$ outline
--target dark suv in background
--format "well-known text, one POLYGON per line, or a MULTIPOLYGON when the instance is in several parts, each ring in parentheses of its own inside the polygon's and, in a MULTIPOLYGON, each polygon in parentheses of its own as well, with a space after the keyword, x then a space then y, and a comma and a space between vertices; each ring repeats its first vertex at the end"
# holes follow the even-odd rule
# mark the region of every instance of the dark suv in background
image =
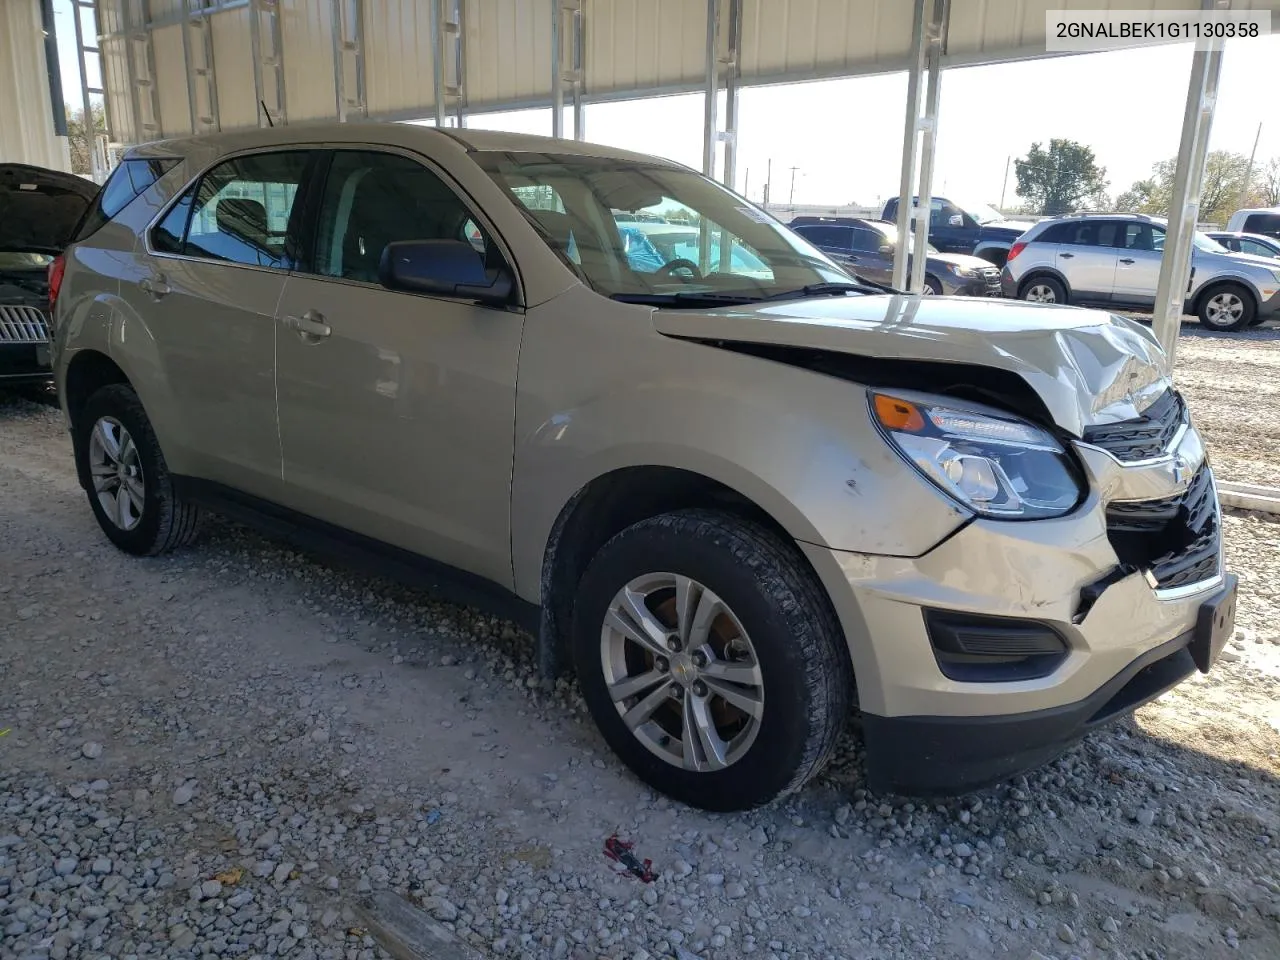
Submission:
MULTIPOLYGON (((881 284, 891 284, 897 232, 896 225, 885 221, 843 218, 799 217, 790 222, 791 229, 854 272, 859 278, 881 284)), ((980 258, 959 254, 942 254, 929 244, 923 293, 937 295, 1002 296, 999 268, 980 258)))

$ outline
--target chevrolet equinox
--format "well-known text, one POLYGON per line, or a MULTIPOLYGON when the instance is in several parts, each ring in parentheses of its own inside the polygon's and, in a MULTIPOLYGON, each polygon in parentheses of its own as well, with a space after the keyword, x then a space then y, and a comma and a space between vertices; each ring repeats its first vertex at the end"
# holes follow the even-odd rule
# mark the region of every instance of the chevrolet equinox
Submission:
POLYGON ((751 807, 798 788, 821 769, 856 709, 865 741, 869 785, 908 792, 960 792, 1024 771, 1211 663, 1233 628, 1236 580, 1223 569, 1218 498, 1202 442, 1157 343, 1143 327, 1104 312, 1015 302, 896 295, 858 284, 812 245, 730 191, 678 164, 598 146, 501 133, 368 123, 281 128, 157 142, 131 149, 50 267, 55 373, 81 483, 104 534, 128 554, 155 555, 190 541, 206 509, 261 522, 294 537, 395 563, 471 602, 494 602, 536 634, 542 678, 570 663, 604 739, 643 781, 689 804, 724 810, 751 807), (698 242, 665 263, 629 259, 620 225, 669 219, 695 228, 698 242))

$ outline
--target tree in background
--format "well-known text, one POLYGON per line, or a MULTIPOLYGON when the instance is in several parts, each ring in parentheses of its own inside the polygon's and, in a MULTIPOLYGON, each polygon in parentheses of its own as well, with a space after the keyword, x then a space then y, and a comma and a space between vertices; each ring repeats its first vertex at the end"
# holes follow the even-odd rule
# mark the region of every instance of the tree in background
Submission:
POLYGON ((1272 159, 1264 169, 1260 171, 1255 182, 1255 189, 1260 206, 1280 206, 1280 157, 1272 159))
MULTIPOLYGON (((1240 208, 1248 161, 1244 155, 1227 151, 1212 151, 1207 156, 1202 186, 1199 218, 1201 222, 1225 224, 1233 212, 1240 208)), ((1153 166, 1152 176, 1136 182, 1116 200, 1117 210, 1167 216, 1172 195, 1177 158, 1159 162, 1153 166)), ((1255 170, 1243 199, 1244 206, 1266 206, 1280 204, 1280 160, 1273 160, 1265 170, 1255 170), (1274 196, 1275 200, 1268 203, 1267 196, 1274 196)))
MULTIPOLYGON (((83 109, 75 109, 66 104, 69 150, 72 173, 88 176, 92 174, 92 147, 86 134, 83 109)), ((93 112, 93 125, 95 130, 101 132, 106 130, 105 108, 100 104, 94 104, 92 108, 93 112)))
POLYGON ((1018 195, 1027 200, 1038 213, 1049 216, 1070 213, 1086 202, 1105 205, 1106 171, 1097 165, 1093 149, 1074 141, 1052 138, 1046 151, 1039 142, 1033 143, 1026 157, 1015 161, 1018 195))

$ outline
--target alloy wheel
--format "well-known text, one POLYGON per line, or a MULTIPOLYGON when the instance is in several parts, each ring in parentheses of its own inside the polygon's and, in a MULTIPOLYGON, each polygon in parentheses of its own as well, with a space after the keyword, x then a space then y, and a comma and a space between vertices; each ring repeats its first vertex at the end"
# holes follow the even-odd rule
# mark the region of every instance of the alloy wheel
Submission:
POLYGON ((653 573, 632 580, 616 593, 606 613, 601 634, 601 654, 604 678, 610 697, 628 729, 648 750, 668 763, 694 772, 713 772, 728 767, 746 754, 759 732, 764 705, 764 685, 759 661, 746 630, 723 599, 693 578, 671 573, 653 573))
POLYGON ((1054 290, 1046 284, 1033 284, 1026 292, 1025 299, 1032 302, 1051 303, 1057 303, 1057 298, 1054 290))
POLYGON ((1239 322, 1245 310, 1245 304, 1239 296, 1231 292, 1225 291, 1215 295, 1208 300, 1205 306, 1205 315, 1211 325, 1224 327, 1239 322))
POLYGON ((104 513, 116 527, 124 531, 131 531, 141 522, 145 503, 145 483, 138 449, 126 428, 116 419, 104 416, 96 422, 90 435, 89 450, 89 468, 95 493, 104 513))

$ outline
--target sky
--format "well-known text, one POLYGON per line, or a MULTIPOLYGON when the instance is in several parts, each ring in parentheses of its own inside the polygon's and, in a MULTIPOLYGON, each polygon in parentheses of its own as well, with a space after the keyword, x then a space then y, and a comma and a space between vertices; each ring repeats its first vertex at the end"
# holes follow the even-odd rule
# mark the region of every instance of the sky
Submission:
MULTIPOLYGON (((1025 156, 1031 144, 1055 137, 1073 139, 1093 148, 1115 195, 1150 174, 1152 165, 1177 154, 1193 49, 1188 44, 946 70, 943 74, 934 191, 964 205, 967 201, 1014 205, 1016 183, 1009 159, 1025 156)), ((790 202, 794 167, 794 203, 878 205, 897 192, 905 115, 906 76, 898 74, 741 90, 736 189, 759 202, 771 160, 773 202, 790 202)), ((1249 155, 1261 124, 1258 164, 1280 155, 1280 113, 1275 110, 1280 36, 1227 41, 1210 147, 1249 155)), ((695 95, 587 106, 586 137, 594 142, 660 155, 701 168, 703 96, 695 95)), ((69 102, 78 103, 80 87, 70 0, 54 0, 64 91, 69 102)), ((551 110, 468 116, 468 126, 550 135, 551 110)))

